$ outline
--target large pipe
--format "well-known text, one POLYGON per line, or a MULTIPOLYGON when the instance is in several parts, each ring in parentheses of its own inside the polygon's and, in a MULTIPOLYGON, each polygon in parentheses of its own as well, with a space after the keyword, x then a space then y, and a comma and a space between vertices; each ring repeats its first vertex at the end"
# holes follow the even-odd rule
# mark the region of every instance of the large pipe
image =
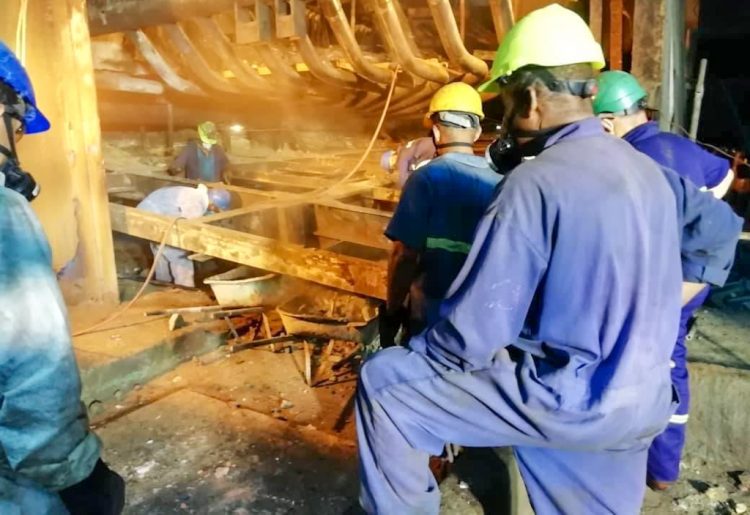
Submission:
POLYGON ((149 37, 143 31, 139 30, 134 32, 129 32, 126 34, 139 50, 141 54, 157 74, 168 86, 177 91, 188 94, 197 95, 203 95, 203 91, 193 83, 182 78, 175 70, 173 65, 158 51, 149 37))
POLYGON ((233 10, 235 5, 244 6, 253 5, 255 0, 88 0, 87 4, 89 23, 89 30, 92 36, 136 30, 146 27, 178 22, 193 17, 208 17, 226 11, 233 10))
POLYGON ((474 76, 469 82, 477 83, 488 75, 488 68, 486 63, 482 60, 470 54, 467 50, 462 40, 462 37, 457 27, 455 18, 449 0, 427 0, 442 43, 451 63, 474 76))
POLYGON ((395 58, 404 69, 415 76, 432 82, 447 83, 450 79, 448 72, 442 65, 424 60, 416 56, 405 31, 401 24, 397 10, 394 4, 395 0, 372 0, 373 12, 377 21, 385 36, 386 41, 395 58))

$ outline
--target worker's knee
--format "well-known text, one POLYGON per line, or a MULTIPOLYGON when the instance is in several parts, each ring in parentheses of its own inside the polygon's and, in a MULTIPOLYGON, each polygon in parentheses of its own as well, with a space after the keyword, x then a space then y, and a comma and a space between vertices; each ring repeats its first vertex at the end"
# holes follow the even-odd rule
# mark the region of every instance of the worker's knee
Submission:
POLYGON ((365 362, 361 368, 359 376, 360 388, 372 393, 388 383, 387 378, 394 370, 398 369, 410 352, 402 347, 392 347, 390 348, 381 350, 376 353, 365 362))

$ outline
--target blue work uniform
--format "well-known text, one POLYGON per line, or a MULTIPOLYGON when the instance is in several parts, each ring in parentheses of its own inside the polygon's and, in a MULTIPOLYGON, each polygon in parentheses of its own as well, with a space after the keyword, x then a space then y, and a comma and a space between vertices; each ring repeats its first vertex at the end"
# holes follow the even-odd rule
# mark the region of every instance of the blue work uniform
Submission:
POLYGON ((410 341, 410 349, 392 348, 379 352, 362 366, 357 399, 357 426, 362 487, 361 504, 370 514, 438 514, 440 501, 439 489, 428 467, 428 456, 439 454, 447 442, 474 447, 513 446, 533 507, 538 514, 638 514, 645 487, 647 451, 652 439, 663 430, 677 405, 671 385, 669 361, 672 349, 663 342, 676 339, 682 279, 727 278, 741 224, 729 207, 665 169, 623 141, 605 134, 598 120, 591 118, 566 126, 548 139, 545 149, 534 159, 524 162, 505 178, 478 227, 467 259, 440 309, 440 321, 410 341))
POLYGON ((501 179, 489 166, 484 158, 462 153, 447 153, 431 161, 411 174, 405 185, 398 206, 384 234, 391 240, 399 241, 420 253, 418 276, 410 292, 417 333, 424 325, 430 325, 437 321, 440 302, 463 265, 470 248, 476 226, 489 205, 495 188, 501 179))
POLYGON ((169 167, 173 169, 185 170, 185 175, 187 179, 195 180, 203 182, 223 182, 225 171, 229 165, 229 161, 223 148, 217 144, 212 145, 210 149, 205 150, 200 143, 194 140, 190 140, 169 167))
MULTIPOLYGON (((703 303, 708 296, 710 288, 706 286, 698 295, 682 308, 677 339, 672 358, 672 381, 680 396, 680 403, 667 428, 663 433, 656 437, 649 451, 648 468, 648 477, 654 481, 671 482, 678 480, 681 456, 685 441, 686 425, 688 420, 690 396, 687 362, 687 350, 685 340, 689 329, 688 326, 695 312, 703 303)), ((624 135, 623 139, 661 165, 674 171, 700 188, 712 188, 720 184, 730 169, 729 161, 714 155, 686 138, 660 130, 657 123, 649 122, 635 128, 624 135)))
MULTIPOLYGON (((194 219, 203 216, 207 211, 209 204, 207 191, 202 189, 184 186, 160 188, 151 193, 138 204, 138 209, 171 217, 180 217, 188 219, 194 219)), ((165 246, 160 257, 156 263, 155 277, 158 281, 167 282, 172 282, 177 285, 188 287, 195 287, 193 262, 188 258, 188 252, 179 248, 165 246)), ((156 257, 159 245, 151 244, 152 251, 156 257)))
POLYGON ((56 492, 80 482, 90 475, 100 455, 100 441, 89 429, 86 411, 80 400, 81 384, 71 342, 66 310, 51 264, 51 253, 41 226, 26 200, 19 194, 0 186, 0 455, 0 514, 58 514, 67 512, 56 492))

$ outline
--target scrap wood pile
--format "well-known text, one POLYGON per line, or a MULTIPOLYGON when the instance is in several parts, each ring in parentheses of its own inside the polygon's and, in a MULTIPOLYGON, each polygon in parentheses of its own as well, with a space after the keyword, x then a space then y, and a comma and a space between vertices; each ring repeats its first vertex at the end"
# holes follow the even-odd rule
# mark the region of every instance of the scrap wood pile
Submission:
POLYGON ((303 361, 300 370, 307 384, 311 386, 327 386, 356 379, 363 352, 367 352, 372 347, 377 335, 377 307, 370 300, 322 288, 313 287, 307 290, 305 294, 292 299, 276 309, 259 306, 226 308, 219 305, 188 307, 146 312, 147 316, 170 316, 170 331, 185 326, 183 315, 189 314, 197 316, 199 320, 224 320, 228 333, 227 347, 231 354, 251 349, 267 349, 273 352, 288 352, 302 351, 303 361))

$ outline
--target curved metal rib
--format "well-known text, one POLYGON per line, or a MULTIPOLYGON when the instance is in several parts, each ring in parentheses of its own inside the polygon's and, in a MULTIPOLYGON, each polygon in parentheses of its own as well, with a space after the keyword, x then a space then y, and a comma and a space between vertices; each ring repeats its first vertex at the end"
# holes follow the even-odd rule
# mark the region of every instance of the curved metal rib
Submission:
POLYGON ((214 90, 229 93, 241 93, 240 89, 231 84, 221 75, 215 71, 198 51, 180 26, 173 24, 167 24, 157 28, 159 34, 164 36, 180 56, 185 67, 191 71, 197 80, 201 81, 208 87, 214 90))
POLYGON ((386 42, 396 59, 406 71, 416 76, 433 82, 446 83, 450 80, 449 72, 439 64, 427 61, 416 56, 412 48, 406 33, 401 25, 398 13, 394 4, 395 0, 372 0, 373 10, 377 23, 384 33, 386 42))
POLYGON ((298 44, 301 56, 312 74, 321 81, 332 86, 350 88, 354 87, 358 81, 356 75, 332 66, 329 61, 322 59, 309 37, 308 34, 298 40, 298 44))
POLYGON ((461 38, 449 0, 427 0, 442 43, 451 63, 474 76, 469 81, 475 83, 485 78, 488 74, 488 66, 484 61, 470 54, 467 50, 461 38))
POLYGON ((151 40, 142 30, 132 32, 128 32, 127 35, 160 78, 171 88, 182 93, 197 95, 203 95, 204 93, 198 86, 191 82, 182 78, 175 70, 173 66, 156 48, 151 40))
POLYGON ((498 42, 501 43, 504 36, 514 24, 514 17, 513 4, 511 0, 489 0, 492 18, 498 42))
POLYGON ((365 59, 363 52, 356 39, 344 12, 340 0, 319 0, 323 13, 327 20, 332 30, 337 41, 346 54, 352 65, 355 71, 365 79, 375 83, 384 84, 389 84, 392 75, 388 69, 376 66, 365 59))
POLYGON ((195 28, 200 38, 199 44, 206 47, 218 56, 224 65, 237 79, 242 85, 254 90, 273 94, 274 90, 272 84, 263 78, 251 67, 247 65, 235 54, 230 41, 213 19, 205 18, 196 18, 189 21, 195 28))

